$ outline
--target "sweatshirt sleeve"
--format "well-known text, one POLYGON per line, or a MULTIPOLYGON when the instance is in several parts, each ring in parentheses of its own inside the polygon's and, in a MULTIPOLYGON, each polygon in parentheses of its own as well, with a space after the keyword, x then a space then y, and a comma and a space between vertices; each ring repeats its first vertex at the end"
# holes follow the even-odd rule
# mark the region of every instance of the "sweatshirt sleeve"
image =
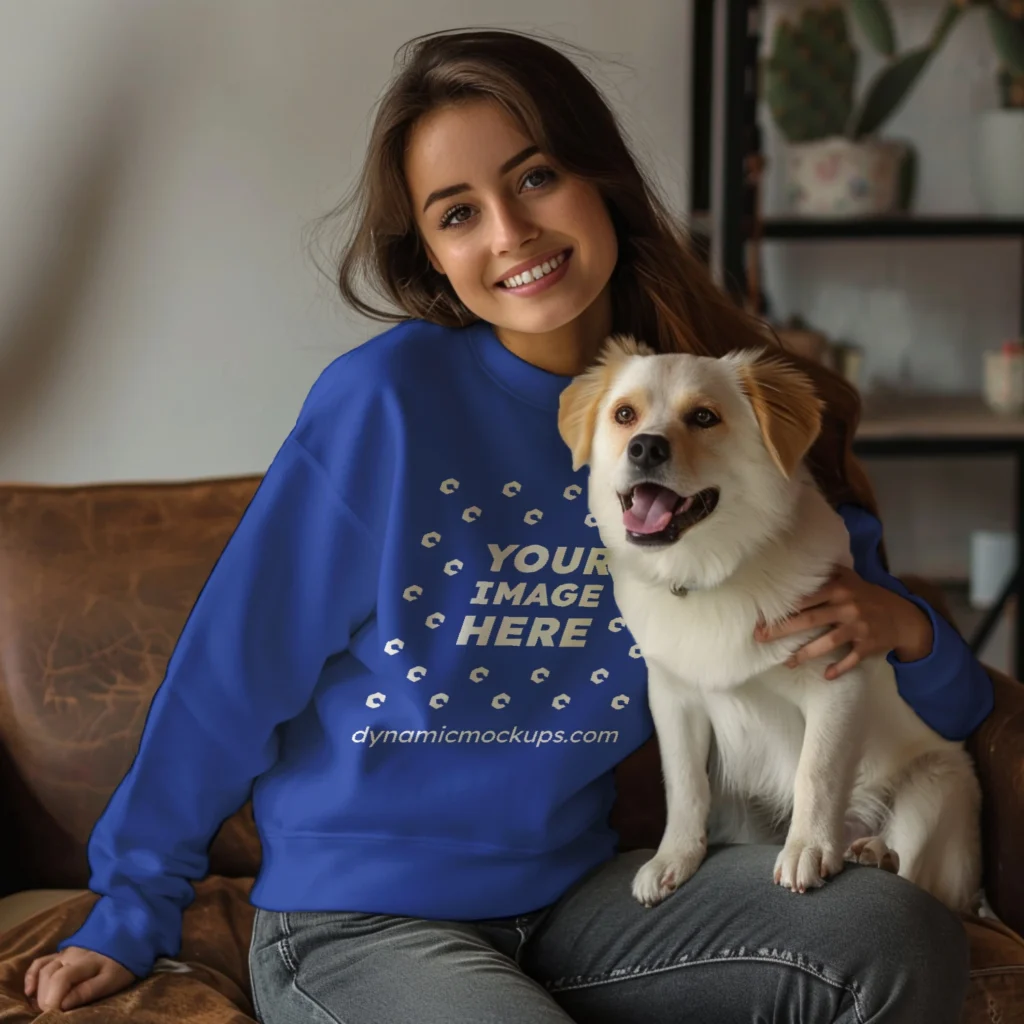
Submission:
POLYGON ((58 945, 90 948, 118 961, 140 978, 149 974, 157 957, 176 955, 180 948, 183 911, 195 897, 191 882, 207 876, 209 847, 221 824, 248 799, 253 781, 277 760, 278 726, 297 715, 310 700, 326 659, 342 650, 374 609, 379 559, 376 541, 338 493, 335 481, 293 431, 276 455, 197 598, 171 656, 166 674, 152 701, 135 758, 94 829, 89 840, 90 888, 100 896, 83 926, 58 945))
POLYGON ((929 617, 933 632, 933 650, 916 661, 902 662, 891 650, 886 658, 894 670, 898 691, 923 721, 945 738, 959 741, 970 735, 992 710, 994 699, 992 682, 964 639, 946 619, 936 613, 926 601, 911 593, 899 579, 893 576, 883 567, 879 552, 882 530, 880 520, 859 506, 847 504, 838 509, 847 526, 855 569, 863 579, 891 590, 918 606, 929 617))

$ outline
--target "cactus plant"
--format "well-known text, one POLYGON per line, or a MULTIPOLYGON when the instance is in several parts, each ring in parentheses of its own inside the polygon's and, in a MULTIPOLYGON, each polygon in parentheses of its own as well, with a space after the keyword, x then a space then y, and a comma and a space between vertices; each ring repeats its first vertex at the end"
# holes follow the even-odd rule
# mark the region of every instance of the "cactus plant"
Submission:
POLYGON ((885 0, 853 0, 847 5, 864 35, 888 60, 868 86, 859 103, 854 100, 854 88, 859 55, 849 37, 845 6, 834 2, 802 8, 796 22, 783 18, 775 25, 772 52, 764 66, 766 98, 774 120, 789 143, 806 142, 839 135, 855 140, 876 133, 900 106, 964 9, 962 3, 947 3, 928 43, 899 54, 892 22, 885 0))
POLYGON ((796 23, 781 19, 775 29, 772 54, 765 66, 765 93, 772 115, 786 139, 791 142, 803 142, 844 134, 853 110, 853 95, 858 55, 849 38, 845 14, 839 6, 823 8, 808 8, 802 11, 796 23))

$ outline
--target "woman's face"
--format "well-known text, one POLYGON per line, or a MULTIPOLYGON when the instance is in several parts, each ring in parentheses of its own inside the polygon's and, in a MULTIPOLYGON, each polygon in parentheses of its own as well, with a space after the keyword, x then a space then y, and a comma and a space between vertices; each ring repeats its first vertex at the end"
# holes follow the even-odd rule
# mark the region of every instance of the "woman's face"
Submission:
POLYGON ((548 155, 536 150, 508 113, 490 100, 478 100, 440 108, 421 118, 411 130, 404 167, 417 222, 434 268, 447 276, 457 296, 474 314, 500 328, 525 334, 545 334, 570 323, 586 311, 606 287, 617 260, 617 242, 608 211, 595 185, 559 170, 548 155), (530 283, 510 281, 514 274, 530 270, 530 283))

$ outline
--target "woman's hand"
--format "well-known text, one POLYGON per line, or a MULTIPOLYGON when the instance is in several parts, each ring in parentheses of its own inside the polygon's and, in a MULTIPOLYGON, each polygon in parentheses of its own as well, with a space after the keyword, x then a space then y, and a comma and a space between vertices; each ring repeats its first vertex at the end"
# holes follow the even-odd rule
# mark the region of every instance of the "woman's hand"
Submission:
POLYGON ((851 568, 837 566, 834 576, 817 591, 803 599, 795 613, 769 629, 760 624, 753 633, 758 641, 771 641, 809 629, 830 625, 833 629, 803 645, 785 663, 791 668, 811 658, 819 657, 845 644, 852 644, 852 650, 839 662, 831 664, 824 673, 826 679, 836 679, 868 656, 894 651, 901 662, 917 660, 930 653, 934 640, 930 619, 918 606, 892 591, 864 580, 851 568))
POLYGON ((90 1003, 127 988, 136 980, 135 975, 117 961, 95 951, 73 946, 69 946, 60 952, 35 959, 26 972, 24 983, 25 995, 31 999, 34 994, 40 1011, 57 1010, 64 1011, 90 1003))

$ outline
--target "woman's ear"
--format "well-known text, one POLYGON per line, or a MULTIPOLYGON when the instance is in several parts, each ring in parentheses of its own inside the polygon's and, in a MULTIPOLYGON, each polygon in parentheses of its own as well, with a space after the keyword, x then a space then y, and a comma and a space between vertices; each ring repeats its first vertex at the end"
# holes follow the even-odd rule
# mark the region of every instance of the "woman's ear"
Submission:
POLYGON ((807 375, 782 360, 764 357, 738 367, 740 386, 750 402, 759 426, 765 446, 780 470, 787 479, 791 477, 819 434, 824 404, 816 394, 813 383, 807 375))

